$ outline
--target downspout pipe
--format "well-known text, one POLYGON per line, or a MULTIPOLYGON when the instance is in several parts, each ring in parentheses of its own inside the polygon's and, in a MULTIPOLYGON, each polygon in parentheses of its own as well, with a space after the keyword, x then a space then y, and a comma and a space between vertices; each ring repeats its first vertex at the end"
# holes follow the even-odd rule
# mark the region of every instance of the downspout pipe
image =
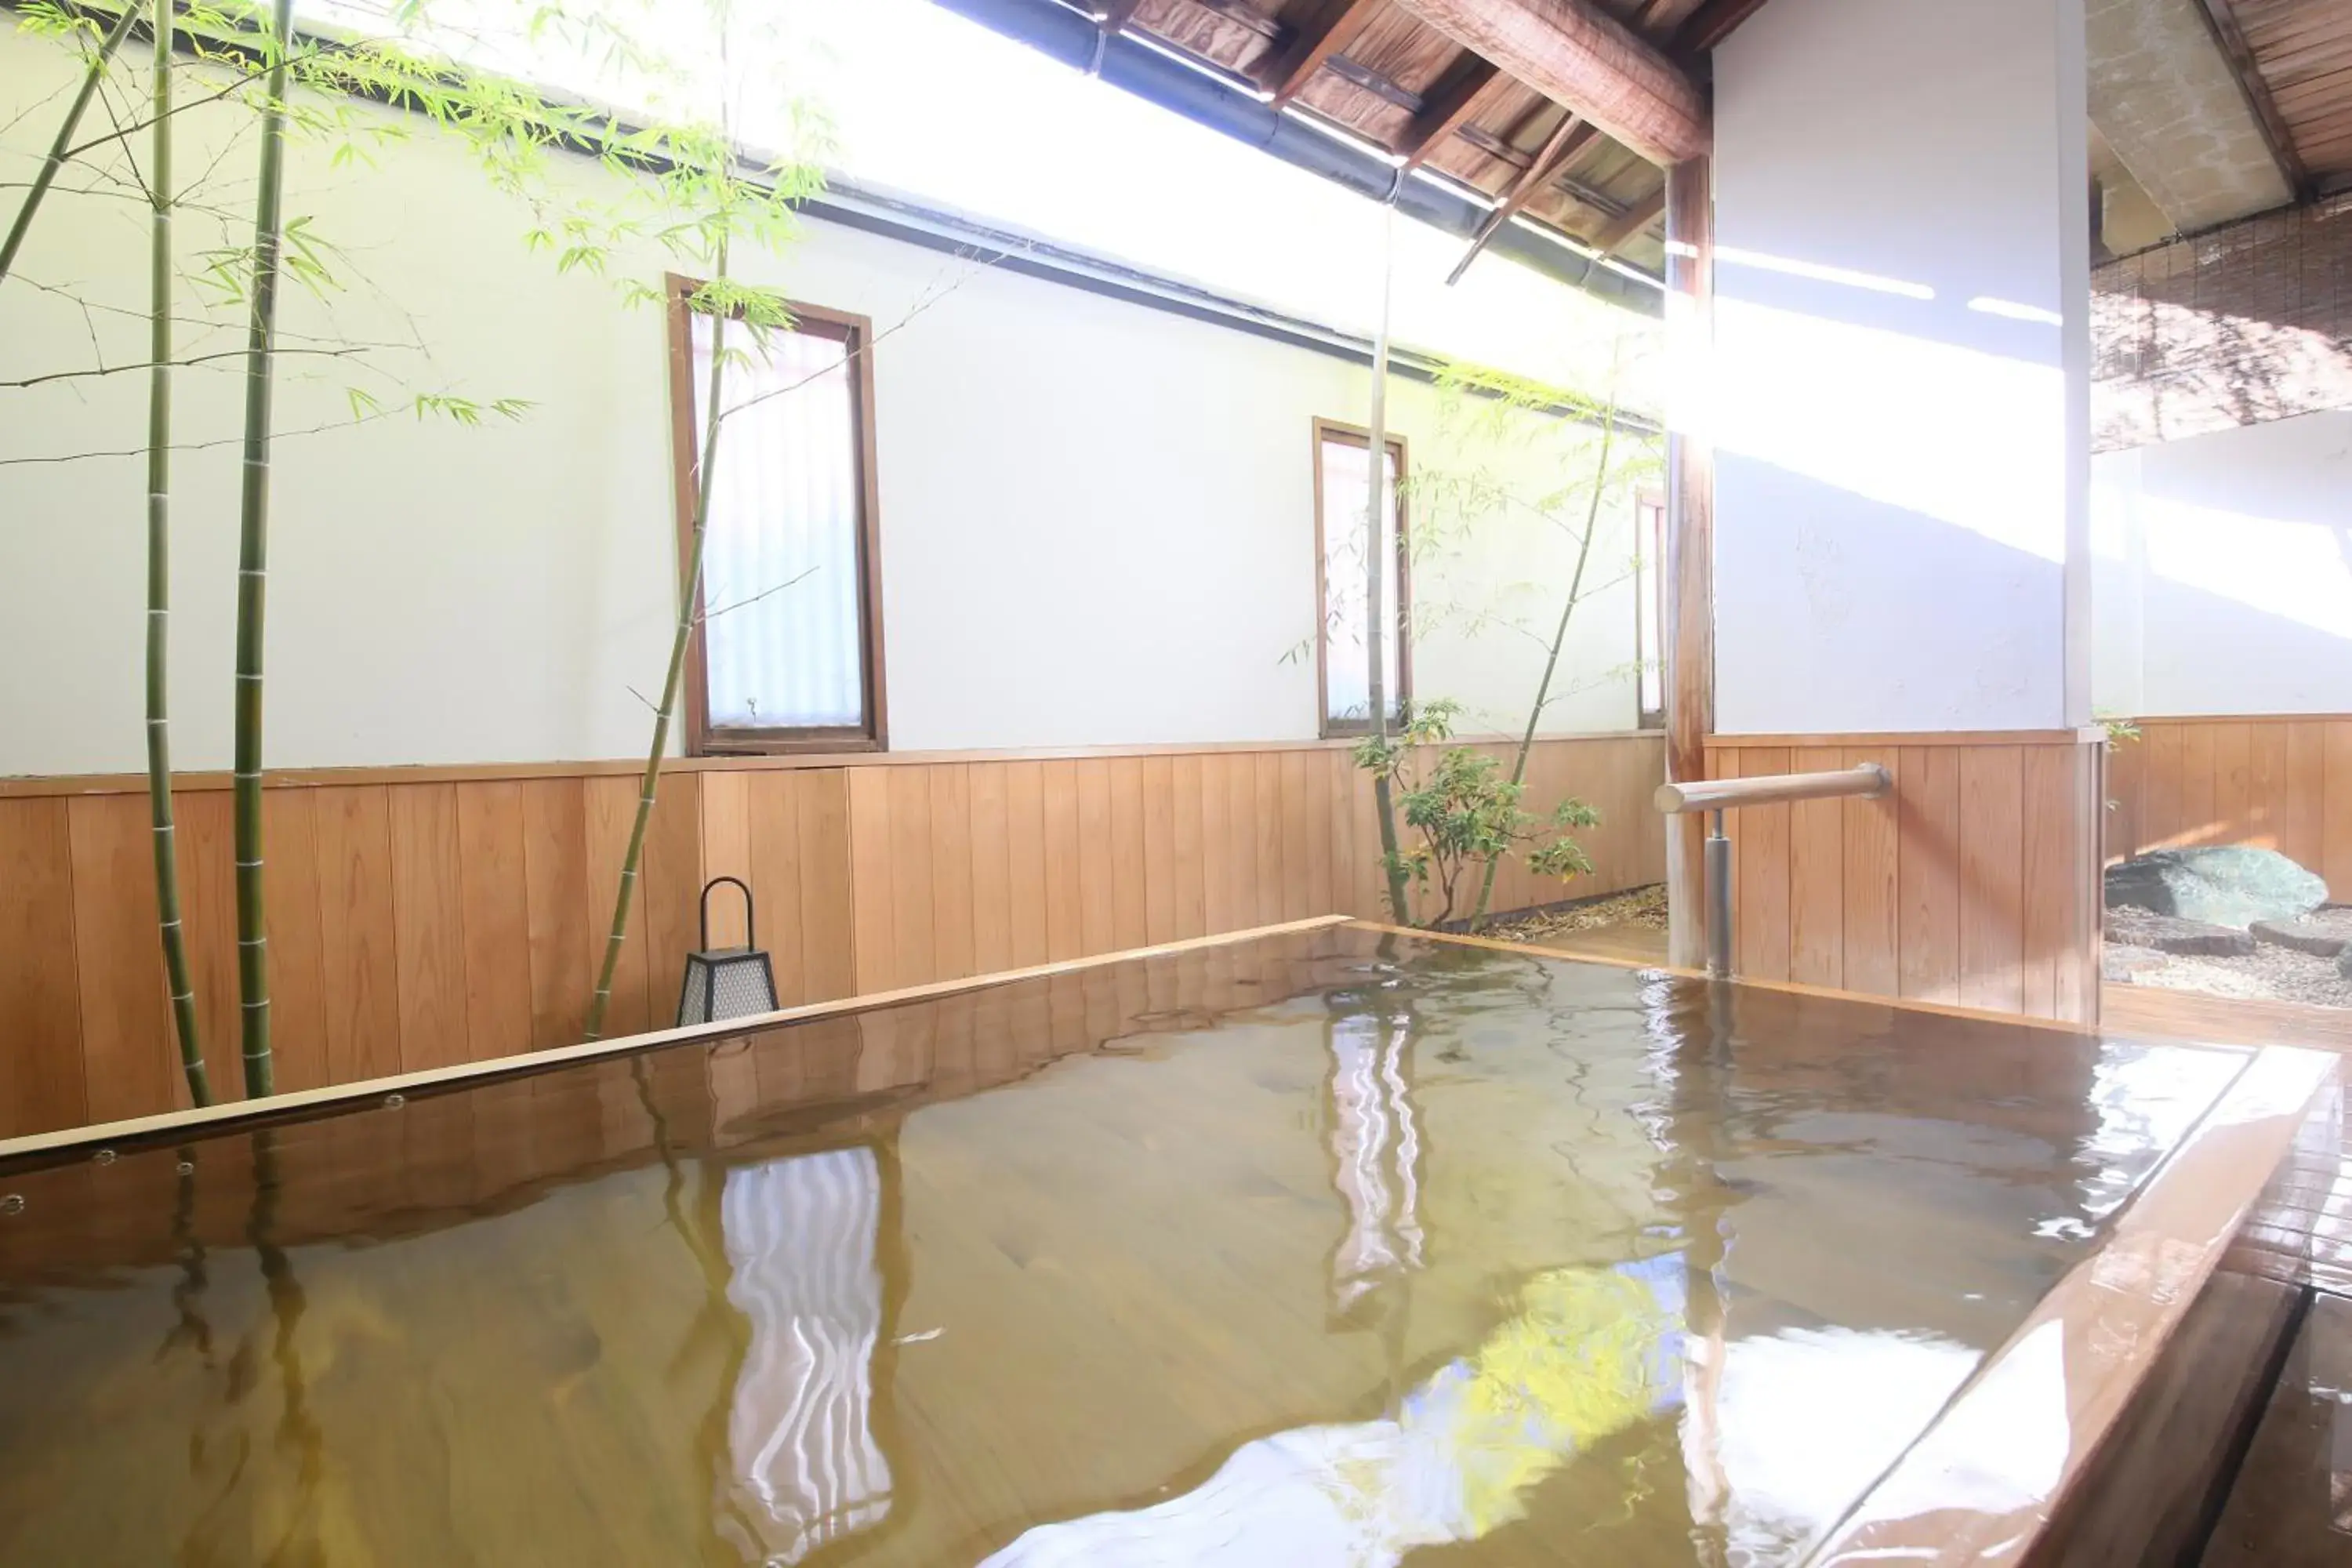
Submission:
MULTIPOLYGON (((1488 209, 1430 179, 1404 174, 1387 158, 1299 122, 1234 79, 1224 79, 1121 34, 1108 37, 1090 17, 1057 0, 936 0, 939 5, 1082 72, 1091 69, 1108 83, 1379 203, 1393 199, 1400 212, 1467 241, 1488 216, 1488 209)), ((1651 315, 1663 314, 1663 289, 1507 223, 1487 247, 1545 275, 1627 309, 1651 315)))

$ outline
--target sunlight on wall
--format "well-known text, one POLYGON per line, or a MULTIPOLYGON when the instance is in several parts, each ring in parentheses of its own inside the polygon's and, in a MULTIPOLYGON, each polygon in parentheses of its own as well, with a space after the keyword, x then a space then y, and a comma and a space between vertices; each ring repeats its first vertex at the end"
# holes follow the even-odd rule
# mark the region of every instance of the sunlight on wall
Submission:
MULTIPOLYGON (((765 75, 814 100, 831 128, 831 164, 855 183, 882 186, 1368 337, 1381 315, 1381 205, 1076 70, 926 0, 781 0, 760 15, 751 47, 776 55, 765 75)), ((1458 288, 1444 285, 1467 242, 1412 221, 1398 224, 1392 329, 1400 343, 1559 382, 1591 369, 1590 344, 1627 313, 1501 257, 1482 258, 1458 288)), ((527 41, 512 0, 474 0, 434 12, 448 21, 435 41, 464 58, 622 107, 654 99, 673 114, 706 109, 720 89, 711 79, 682 84, 615 70, 597 48, 571 48, 545 35, 527 41)), ((802 134, 780 117, 784 91, 737 91, 739 138, 761 148, 798 144, 802 134)), ((299 11, 324 23, 384 29, 383 0, 304 0, 299 11)), ((635 0, 641 26, 677 23, 677 0, 635 0)))
POLYGON ((1717 446, 1722 452, 1745 454, 1862 498, 1946 522, 2052 563, 2065 557, 2065 432, 2050 413, 2064 390, 2062 369, 1888 329, 1829 319, 1727 295, 1718 300, 1718 335, 1726 374, 1716 415, 1717 446), (1856 386, 1877 388, 1874 398, 1853 398, 1856 386))

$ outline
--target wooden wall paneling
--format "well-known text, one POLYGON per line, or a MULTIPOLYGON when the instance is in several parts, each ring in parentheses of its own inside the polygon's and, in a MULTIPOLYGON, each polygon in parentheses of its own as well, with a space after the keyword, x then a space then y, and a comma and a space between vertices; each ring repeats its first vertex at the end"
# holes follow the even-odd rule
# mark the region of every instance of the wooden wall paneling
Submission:
POLYGON ((1174 934, 1179 940, 1206 935, 1206 864, 1203 851, 1204 782, 1203 758, 1195 753, 1171 758, 1174 934))
MULTIPOLYGON (((1045 908, 1049 959, 1055 963, 1080 956, 1085 952, 1085 805, 1079 762, 1062 760, 1042 763, 1041 794, 1045 859, 1045 908)), ((1101 806, 1103 824, 1108 826, 1107 778, 1101 806)), ((1104 926, 1108 926, 1108 903, 1104 903, 1104 926)))
MULTIPOLYGON (((1894 792, 1876 798, 1842 801, 1843 903, 1843 984, 1847 989, 1890 996, 1900 994, 1900 805, 1894 792)), ((1846 751, 1843 764, 1853 768, 1874 762, 1894 771, 1897 753, 1884 749, 1846 751)))
POLYGON ((937 916, 934 905, 935 873, 932 852, 936 828, 932 813, 931 770, 914 766, 889 769, 889 876, 893 917, 890 939, 894 944, 893 970, 897 985, 921 984, 938 977, 937 916))
MULTIPOLYGON (((741 773, 715 773, 701 777, 702 800, 699 825, 704 881, 724 875, 751 882, 752 873, 750 798, 754 775, 741 773)), ((729 889, 713 896, 709 940, 711 949, 740 947, 745 942, 745 922, 740 900, 729 889)))
MULTIPOLYGON (((2252 842, 2273 849, 2280 849, 2280 808, 2287 785, 2289 726, 2279 721, 2261 721, 2250 725, 2249 792, 2252 842)), ((2120 746, 2110 751, 2108 773, 2110 796, 2116 796, 2116 753, 2130 748, 2120 746)))
POLYGON ((1255 881, 1256 910, 1252 925, 1276 923, 1284 920, 1285 861, 1281 780, 1281 754, 1276 752, 1253 753, 1254 795, 1249 816, 1255 844, 1255 881))
POLYGON ((1328 830, 1318 834, 1314 811, 1314 791, 1307 753, 1295 751, 1281 753, 1282 838, 1284 872, 1281 905, 1284 920, 1302 919, 1328 911, 1328 830), (1326 886, 1319 899, 1315 872, 1321 862, 1326 886))
POLYGON ((857 994, 856 896, 853 879, 848 769, 807 770, 798 774, 794 796, 802 983, 807 1000, 827 1000, 857 994))
MULTIPOLYGON (((1959 1000, 1967 1005, 2012 1012, 2023 1010, 2024 844, 2022 749, 2012 746, 1970 746, 1958 749, 1960 877, 1959 1000)), ((2068 810, 2061 820, 2071 824, 2073 813, 2068 810)))
POLYGON ((2253 842, 2259 831, 2254 816, 2252 793, 2252 727, 2244 721, 2213 726, 2212 734, 2215 842, 2229 844, 2253 842))
POLYGON ((930 840, 933 932, 932 969, 925 979, 961 978, 976 973, 971 826, 969 764, 954 763, 901 772, 930 773, 930 840))
POLYGON ((1013 967, 1008 763, 973 763, 967 770, 971 852, 971 887, 973 973, 993 973, 1013 967))
POLYGON ((1959 976, 1959 856, 1958 750, 1954 747, 1925 745, 1900 747, 1895 765, 1900 817, 1899 994, 1906 999, 1957 1004, 1959 976))
POLYGON ((685 956, 698 942, 698 896, 703 885, 701 788, 705 774, 681 773, 664 776, 648 826, 645 854, 645 875, 638 893, 646 900, 648 1012, 654 1028, 669 1027, 677 1016, 685 956))
POLYGON ((1176 933, 1176 908, 1175 792, 1172 758, 1162 754, 1140 758, 1141 824, 1144 861, 1144 918, 1147 942, 1156 944, 1173 940, 1176 933))
POLYGON ((175 795, 175 817, 181 851, 182 908, 205 1060, 215 1100, 232 1100, 243 1097, 241 1032, 242 1000, 237 965, 233 798, 225 792, 175 795))
MULTIPOLYGON (((767 952, 779 1002, 787 1006, 814 999, 806 973, 804 941, 808 921, 804 908, 800 826, 802 794, 826 776, 818 773, 778 772, 745 774, 748 784, 745 816, 748 880, 755 898, 751 934, 759 950, 767 952)), ((831 910, 820 907, 819 919, 846 920, 846 899, 831 910)), ((717 862, 706 861, 706 873, 717 875, 717 862)), ((706 824, 710 803, 706 798, 706 824)))
POLYGON ((1076 764, 1078 851, 1076 878, 1079 920, 1079 955, 1089 956, 1118 949, 1114 889, 1114 829, 1112 816, 1111 762, 1107 759, 1084 759, 1076 764))
POLYGON ((1328 819, 1328 873, 1331 911, 1361 917, 1364 912, 1358 904, 1358 879, 1356 876, 1355 815, 1352 806, 1351 789, 1353 770, 1351 753, 1343 750, 1324 753, 1328 774, 1326 809, 1328 819))
POLYGON ((2183 729, 2180 756, 2179 807, 2186 843, 2206 845, 2226 841, 2226 836, 2217 819, 2215 785, 2216 736, 2212 726, 2196 725, 2183 729))
MULTIPOLYGON (((2308 868, 2320 872, 2324 860, 2326 784, 2326 726, 2319 722, 2297 721, 2286 724, 2286 778, 2274 811, 2280 849, 2308 868)), ((2350 887, 2339 897, 2352 896, 2350 887)))
MULTIPOLYGON (((1844 936, 1844 821, 1846 800, 1831 799, 1798 803, 1790 807, 1790 979, 1799 983, 1838 988, 1843 984, 1844 936)), ((1843 752, 1835 749, 1801 749, 1791 752, 1790 768, 1794 773, 1835 772, 1843 766, 1843 752)))
MULTIPOLYGON (((1247 895, 1247 889, 1237 882, 1234 803, 1235 759, 1229 754, 1213 753, 1201 757, 1202 894, 1205 928, 1210 934, 1243 929, 1235 914, 1239 898, 1247 895)), ((1246 819, 1242 819, 1241 831, 1246 832, 1246 819)))
MULTIPOLYGON (((81 923, 74 880, 68 799, 0 800, 0 1137, 16 1137, 75 1126, 89 1120, 82 1011, 77 968, 77 934, 81 923)), ((148 940, 156 955, 150 968, 160 973, 160 935, 151 930, 148 940)), ((94 886, 100 900, 112 900, 120 891, 108 883, 94 886)))
POLYGON ((318 849, 320 945, 322 972, 328 978, 322 1024, 329 1081, 342 1084, 400 1072, 401 1025, 388 787, 355 784, 310 790, 318 849))
POLYGON ((892 889, 890 777, 896 770, 871 768, 845 770, 848 809, 853 913, 853 960, 856 993, 867 994, 897 986, 896 920, 892 889))
POLYGON ((1024 760, 1006 764, 1006 785, 1009 932, 1012 963, 1018 968, 1044 963, 1049 959, 1044 789, 1045 763, 1024 760))
POLYGON ((586 1009, 599 952, 582 913, 596 902, 591 892, 585 779, 530 779, 521 783, 525 900, 530 1005, 530 1043, 534 1049, 572 1044, 583 1038, 586 1009))
POLYGON ((327 979, 320 928, 320 873, 316 798, 312 791, 265 790, 263 796, 264 840, 268 860, 265 915, 272 1017, 274 1085, 281 1091, 323 1087, 332 1083, 326 1036, 327 979))
POLYGON ((406 1072, 456 1065, 467 1060, 467 1016, 458 788, 454 783, 394 788, 386 792, 391 836, 397 991, 401 1025, 400 1068, 406 1072))
POLYGON ((2330 720, 2324 726, 2324 773, 2321 792, 2322 836, 2320 866, 2315 868, 2329 885, 2332 898, 2352 899, 2352 721, 2330 720))
MULTIPOLYGON (((1740 975, 1764 981, 1787 981, 1790 973, 1790 806, 1778 804, 1728 814, 1739 820, 1736 858, 1737 894, 1735 911, 1736 960, 1740 975)), ((1751 748, 1737 752, 1740 777, 1781 774, 1790 771, 1790 752, 1785 748, 1751 748)))
POLYGON ((466 783, 457 785, 458 837, 468 1052, 472 1059, 486 1059, 524 1052, 531 1045, 531 990, 528 962, 529 925, 521 784, 511 781, 466 783))
POLYGON ((1377 817, 1375 795, 1371 777, 1359 769, 1352 773, 1350 798, 1356 851, 1354 872, 1355 897, 1364 918, 1385 921, 1393 920, 1395 911, 1390 906, 1382 858, 1384 852, 1377 817))
POLYGON ((2063 983, 2068 966, 2078 960, 2072 949, 2078 936, 2078 901, 2096 850, 2077 842, 2079 803, 2097 792, 2095 760, 2070 747, 2033 746, 2021 748, 2021 850, 2019 1009, 2032 1016, 2067 1017, 2061 1002, 2076 989, 2063 983))
POLYGON ((2158 847, 2175 844, 2183 834, 2182 765, 2185 737, 2180 728, 2169 725, 2153 725, 2145 730, 2141 744, 2142 831, 2144 847, 2158 847))
MULTIPOLYGON (((582 915, 591 952, 590 983, 592 989, 602 970, 632 820, 636 807, 639 781, 635 777, 614 776, 586 779, 584 794, 587 841, 588 898, 582 915)), ((650 952, 645 889, 640 885, 633 895, 625 940, 616 958, 612 989, 606 1005, 604 1033, 607 1038, 642 1032, 652 1026, 648 997, 650 952)))
MULTIPOLYGON (((67 803, 74 950, 71 970, 78 981, 83 1073, 82 1100, 90 1121, 108 1121, 167 1111, 186 1102, 162 965, 147 801, 142 795, 78 796, 67 803)), ((215 1083, 216 1100, 237 1098, 240 1079, 215 1083)), ((187 846, 182 843, 183 907, 187 894, 187 846)))
POLYGON ((1111 947, 1096 951, 1118 951, 1145 945, 1148 940, 1148 906, 1143 794, 1143 757, 1112 758, 1108 772, 1109 814, 1109 877, 1112 909, 1111 947))

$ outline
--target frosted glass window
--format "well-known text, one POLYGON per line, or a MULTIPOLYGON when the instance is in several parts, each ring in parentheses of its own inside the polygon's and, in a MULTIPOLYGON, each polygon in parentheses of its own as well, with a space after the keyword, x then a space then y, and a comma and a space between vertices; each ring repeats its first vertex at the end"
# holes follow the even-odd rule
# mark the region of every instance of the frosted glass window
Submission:
POLYGON ((1665 625, 1664 502, 1645 497, 1637 503, 1636 612, 1639 671, 1638 725, 1644 729, 1663 728, 1664 721, 1663 629, 1665 625))
MULTIPOLYGON (((721 400, 724 408, 707 527, 702 598, 708 726, 722 745, 735 731, 750 740, 777 731, 869 731, 864 580, 862 444, 855 337, 847 330, 809 321, 798 331, 768 332, 763 341, 740 323, 729 322, 721 400)), ((716 324, 711 316, 692 315, 694 437, 700 443, 716 324)))
MULTIPOLYGON (((1318 440, 1324 604, 1322 607, 1324 728, 1330 731, 1370 727, 1370 662, 1366 635, 1367 580, 1365 517, 1369 479, 1367 447, 1364 438, 1326 429, 1318 440)), ((1408 585, 1401 559, 1397 488, 1402 455, 1401 447, 1391 442, 1386 455, 1381 542, 1383 618, 1388 629, 1382 650, 1383 675, 1391 721, 1400 716, 1407 698, 1410 662, 1403 595, 1408 585)))

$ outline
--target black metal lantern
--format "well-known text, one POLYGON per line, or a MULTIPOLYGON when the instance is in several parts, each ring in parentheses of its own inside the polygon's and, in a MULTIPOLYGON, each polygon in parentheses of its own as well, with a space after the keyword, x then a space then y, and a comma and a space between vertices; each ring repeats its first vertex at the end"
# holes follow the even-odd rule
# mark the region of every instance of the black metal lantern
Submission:
POLYGON ((777 1011, 779 1007, 769 955, 756 947, 751 890, 739 879, 724 875, 709 882, 700 894, 700 950, 688 953, 677 1020, 680 1026, 777 1011), (742 947, 714 950, 709 947, 709 900, 712 890, 724 882, 740 889, 745 905, 746 942, 742 947))

